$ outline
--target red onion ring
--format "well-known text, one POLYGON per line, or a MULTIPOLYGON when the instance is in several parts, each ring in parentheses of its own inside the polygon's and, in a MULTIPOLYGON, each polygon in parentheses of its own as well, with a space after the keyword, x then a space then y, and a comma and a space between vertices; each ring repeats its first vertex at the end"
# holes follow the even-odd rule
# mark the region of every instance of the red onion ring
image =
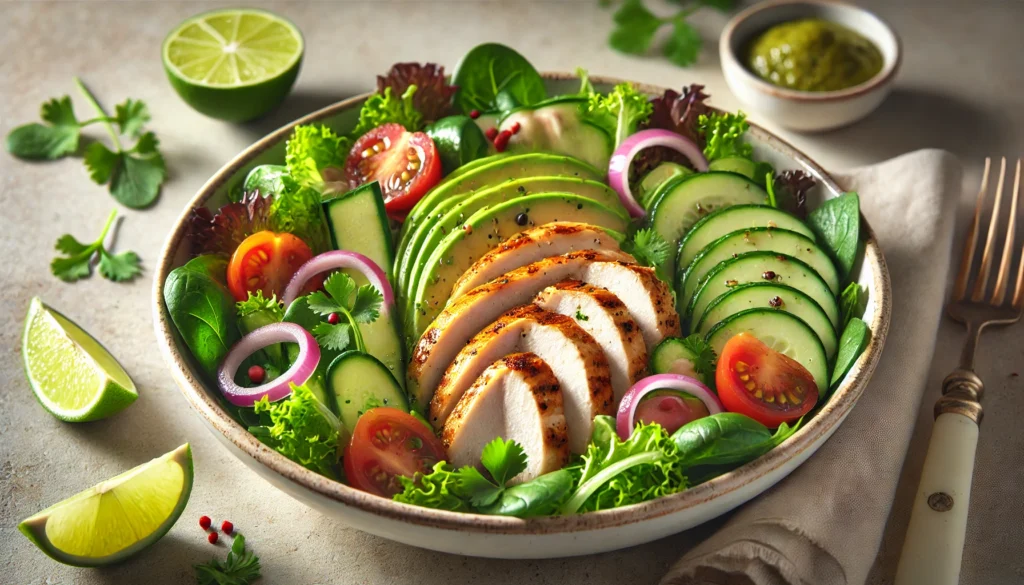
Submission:
POLYGON ((647 129, 634 133, 622 142, 610 158, 608 172, 608 184, 619 194, 620 200, 632 217, 643 217, 647 212, 636 200, 632 194, 629 185, 629 169, 633 160, 640 151, 655 146, 663 146, 671 148, 684 155, 698 172, 708 171, 708 163, 701 150, 693 141, 672 131, 661 129, 647 129))
POLYGON ((314 337, 301 326, 293 323, 283 322, 271 324, 258 328, 241 339, 232 347, 218 371, 217 381, 222 392, 230 403, 237 406, 250 407, 265 396, 272 402, 283 399, 291 393, 290 383, 304 384, 315 371, 321 356, 320 348, 314 337), (298 356, 292 366, 277 378, 260 386, 248 388, 240 386, 234 382, 234 377, 244 360, 257 351, 274 343, 293 342, 298 344, 299 350, 298 356))
POLYGON ((355 269, 365 276, 373 286, 381 292, 383 299, 381 310, 382 315, 388 315, 394 304, 394 294, 385 272, 374 262, 366 256, 355 252, 342 250, 336 250, 319 254, 302 265, 294 275, 286 288, 282 297, 282 301, 287 308, 299 295, 304 285, 314 276, 322 272, 343 268, 355 269))
POLYGON ((703 384, 694 378, 678 374, 658 374, 641 379, 632 386, 623 397, 619 405, 616 420, 616 431, 623 441, 628 439, 635 425, 635 413, 640 402, 649 393, 659 390, 675 390, 683 392, 701 400, 711 415, 725 411, 721 403, 715 394, 703 384))

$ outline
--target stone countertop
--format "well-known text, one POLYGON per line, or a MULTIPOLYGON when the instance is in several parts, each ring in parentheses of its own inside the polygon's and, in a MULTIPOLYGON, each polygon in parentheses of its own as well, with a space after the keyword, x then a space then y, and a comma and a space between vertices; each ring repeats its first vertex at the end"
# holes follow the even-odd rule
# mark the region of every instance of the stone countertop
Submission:
MULTIPOLYGON (((152 272, 130 284, 114 284, 97 276, 69 286, 48 273, 53 243, 63 232, 91 240, 116 204, 103 189, 90 182, 79 160, 27 164, 0 152, 0 203, 5 222, 0 245, 7 259, 0 268, 0 458, 0 581, 22 584, 193 583, 191 565, 226 553, 207 544, 196 522, 200 515, 232 520, 262 558, 264 583, 308 584, 319 583, 655 583, 672 562, 717 523, 636 548, 593 557, 540 561, 494 561, 441 554, 401 545, 355 531, 301 505, 266 484, 218 444, 188 407, 167 373, 152 332, 152 272), (178 525, 150 550, 117 567, 97 570, 74 569, 48 560, 15 530, 19 520, 104 479, 187 442, 193 443, 197 476, 191 499, 178 525), (142 398, 128 410, 106 421, 74 425, 53 420, 33 399, 22 372, 19 334, 30 297, 37 295, 74 319, 110 348, 137 382, 142 398)), ((680 70, 659 57, 633 58, 612 52, 605 44, 612 16, 594 0, 535 2, 380 2, 268 3, 265 7, 291 18, 303 32, 308 47, 297 87, 283 106, 260 121, 235 126, 202 117, 177 98, 164 77, 159 52, 161 40, 177 21, 217 5, 209 2, 6 2, 0 27, 0 134, 36 118, 40 102, 69 93, 84 116, 87 107, 73 90, 72 76, 82 76, 107 107, 130 96, 148 102, 170 175, 158 204, 146 211, 123 210, 117 248, 135 250, 151 272, 167 231, 194 193, 228 159, 267 132, 307 112, 372 87, 375 74, 404 59, 453 64, 470 47, 489 40, 517 46, 541 70, 569 70, 582 65, 592 72, 675 87, 694 81, 706 84, 716 106, 738 108, 720 73, 715 40, 727 17, 707 10, 693 20, 707 41, 698 66, 680 70)), ((959 232, 962 236, 986 155, 1024 155, 1024 33, 1024 4, 1015 0, 864 2, 893 24, 902 36, 905 58, 894 92, 875 114, 852 127, 820 135, 781 134, 830 169, 846 169, 924 147, 941 147, 960 155, 967 169, 959 232)), ((967 585, 1024 581, 1024 546, 1002 528, 1007 520, 1024 518, 1021 418, 1024 414, 1024 328, 994 330, 984 336, 978 369, 988 385, 962 580, 967 585)), ((947 322, 941 329, 930 385, 890 525, 870 582, 890 582, 929 433, 931 404, 959 351, 962 331, 947 322)))

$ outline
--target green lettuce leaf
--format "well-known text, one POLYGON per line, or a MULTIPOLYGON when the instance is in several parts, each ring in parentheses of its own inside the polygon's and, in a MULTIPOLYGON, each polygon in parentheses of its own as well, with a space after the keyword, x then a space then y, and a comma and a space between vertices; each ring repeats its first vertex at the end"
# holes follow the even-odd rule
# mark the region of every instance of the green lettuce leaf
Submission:
POLYGON ((610 94, 605 95, 595 92, 590 93, 588 103, 582 107, 582 120, 605 130, 612 139, 616 148, 627 137, 635 132, 640 124, 646 121, 654 110, 647 96, 630 83, 617 84, 610 94))
POLYGON ((708 161, 729 157, 738 157, 750 159, 753 153, 753 146, 744 141, 744 136, 749 127, 745 120, 746 116, 742 111, 735 114, 729 113, 714 113, 710 115, 700 115, 698 121, 699 129, 703 133, 706 144, 704 150, 704 154, 708 161))
POLYGON ((319 401, 306 385, 297 386, 293 384, 291 394, 285 399, 271 403, 264 397, 254 405, 254 412, 261 417, 261 425, 249 427, 249 431, 270 447, 305 467, 332 479, 338 479, 336 467, 339 460, 341 423, 338 418, 319 401))
POLYGON ((468 499, 456 493, 461 473, 446 462, 442 461, 435 464, 432 471, 427 474, 418 474, 413 478, 402 476, 396 476, 404 491, 393 496, 394 501, 442 510, 469 512, 473 511, 468 499))

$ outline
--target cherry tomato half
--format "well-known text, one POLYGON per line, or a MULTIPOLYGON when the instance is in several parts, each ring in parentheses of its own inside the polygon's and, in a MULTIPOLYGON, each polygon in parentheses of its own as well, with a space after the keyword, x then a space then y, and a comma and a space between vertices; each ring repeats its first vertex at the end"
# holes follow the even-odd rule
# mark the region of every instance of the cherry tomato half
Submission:
POLYGON ((344 468, 348 482, 351 486, 364 491, 389 498, 403 490, 395 476, 413 477, 416 472, 429 472, 435 463, 445 458, 445 451, 441 442, 424 423, 404 411, 387 407, 380 407, 369 410, 359 417, 352 434, 352 438, 344 453, 344 468))
MULTIPOLYGON (((266 298, 276 294, 280 298, 291 278, 302 265, 314 256, 310 248, 301 238, 289 233, 276 233, 269 231, 261 231, 246 237, 231 256, 227 271, 227 282, 229 290, 236 300, 243 301, 248 298, 248 293, 261 290, 266 298)), ((314 278, 306 288, 312 290, 318 289, 322 281, 314 278)))
POLYGON ((391 123, 380 126, 368 132, 357 140, 346 159, 345 176, 352 189, 375 180, 380 183, 388 215, 394 218, 403 217, 427 191, 440 181, 442 174, 442 166, 434 142, 423 132, 407 132, 400 124, 391 123))
POLYGON ((716 384, 719 397, 727 410, 747 415, 768 427, 774 428, 785 422, 795 421, 810 411, 816 403, 818 396, 818 389, 811 374, 800 364, 791 358, 774 350, 749 333, 740 333, 729 339, 723 348, 716 369, 716 384))

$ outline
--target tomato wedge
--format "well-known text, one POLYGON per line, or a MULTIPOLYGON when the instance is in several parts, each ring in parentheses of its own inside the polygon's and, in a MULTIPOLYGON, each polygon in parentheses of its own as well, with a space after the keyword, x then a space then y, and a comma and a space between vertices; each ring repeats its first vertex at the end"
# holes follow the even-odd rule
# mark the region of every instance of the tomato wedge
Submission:
MULTIPOLYGON (((262 291, 265 297, 276 295, 280 298, 291 278, 302 265, 314 256, 310 248, 301 238, 289 233, 276 233, 269 231, 261 231, 246 237, 232 255, 227 270, 227 282, 229 290, 236 300, 243 301, 247 299, 250 292, 262 291)), ((323 281, 310 282, 306 288, 310 291, 317 289, 323 281)))
POLYGON ((719 397, 727 410, 743 414, 773 429, 784 422, 793 422, 806 414, 815 406, 818 396, 818 389, 811 374, 800 364, 791 358, 774 350, 750 333, 740 333, 729 339, 723 348, 716 369, 716 384, 719 397))
POLYGON ((352 438, 344 453, 344 467, 348 483, 353 487, 380 496, 389 498, 402 490, 396 476, 413 477, 416 472, 429 472, 435 463, 446 458, 443 445, 428 426, 410 414, 394 408, 381 407, 369 410, 359 417, 352 434, 352 438))
POLYGON ((392 123, 382 125, 366 133, 357 140, 346 159, 345 176, 351 188, 375 181, 379 181, 384 198, 386 212, 393 218, 403 218, 427 191, 440 181, 442 174, 442 165, 435 146, 430 137, 421 132, 409 132, 399 124, 392 123))

